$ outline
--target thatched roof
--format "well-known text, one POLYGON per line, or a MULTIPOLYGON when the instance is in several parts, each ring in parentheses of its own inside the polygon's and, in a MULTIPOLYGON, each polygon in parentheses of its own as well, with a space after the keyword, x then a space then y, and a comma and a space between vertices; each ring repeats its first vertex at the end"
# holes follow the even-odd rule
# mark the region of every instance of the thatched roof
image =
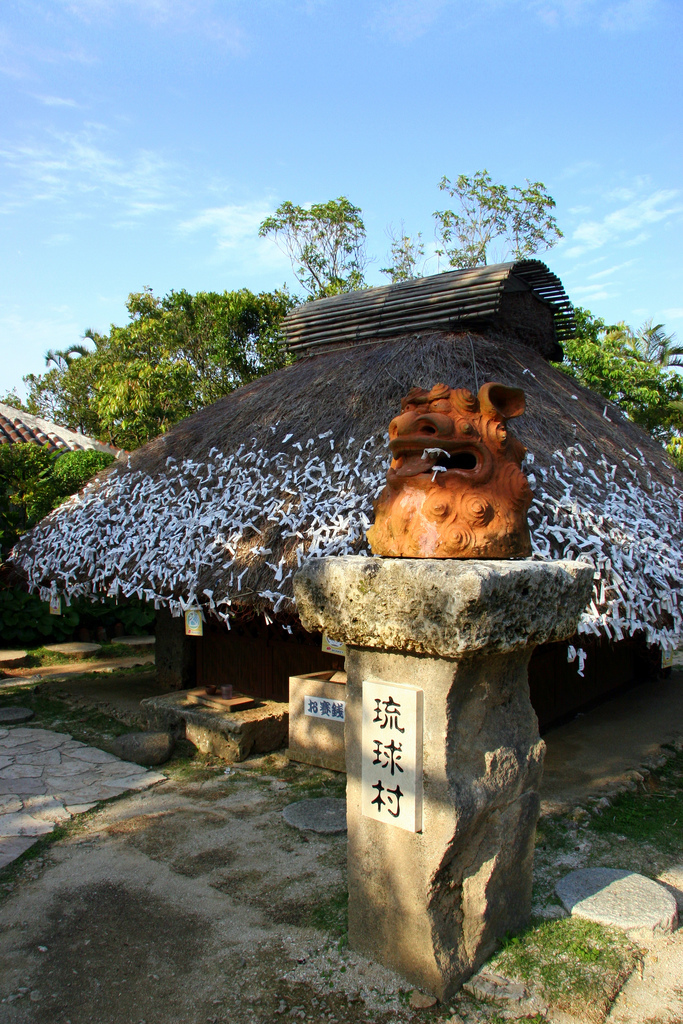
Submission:
POLYGON ((225 621, 246 605, 287 622, 295 615, 291 578, 302 558, 350 552, 369 553, 364 533, 372 518, 372 501, 382 488, 389 458, 385 432, 403 397, 415 384, 427 389, 437 382, 474 389, 473 352, 479 384, 490 380, 525 389, 528 412, 514 423, 514 432, 530 449, 527 468, 535 495, 530 517, 535 556, 580 558, 596 566, 594 600, 579 629, 618 638, 644 628, 650 641, 670 647, 683 626, 678 600, 683 577, 683 500, 681 480, 666 459, 664 451, 617 410, 548 364, 541 354, 498 329, 484 333, 413 333, 365 346, 331 348, 237 390, 131 454, 127 464, 113 467, 41 522, 18 546, 13 557, 44 595, 52 585, 66 594, 134 594, 167 606, 176 614, 196 601, 225 621))
POLYGON ((0 444, 33 443, 45 447, 50 451, 68 451, 91 450, 103 452, 117 456, 121 454, 120 450, 62 426, 4 404, 0 402, 0 444))

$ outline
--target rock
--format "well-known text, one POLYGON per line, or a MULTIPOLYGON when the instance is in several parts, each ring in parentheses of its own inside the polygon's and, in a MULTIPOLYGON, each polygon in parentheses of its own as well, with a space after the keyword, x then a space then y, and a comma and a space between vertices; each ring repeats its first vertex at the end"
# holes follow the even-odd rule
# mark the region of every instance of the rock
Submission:
POLYGON ((346 556, 307 560, 293 579, 294 589, 301 622, 308 631, 323 630, 336 639, 356 647, 394 649, 451 658, 483 649, 504 652, 573 636, 577 620, 590 596, 593 582, 591 568, 582 563, 566 561, 557 562, 390 558, 346 556))
POLYGON ((14 668, 19 667, 25 664, 27 657, 27 651, 23 650, 2 650, 0 653, 0 668, 14 668))
POLYGON ((481 971, 466 982, 463 986, 464 990, 477 999, 485 1001, 490 1001, 498 1005, 510 1006, 521 1004, 529 995, 524 985, 502 976, 481 971))
POLYGON ((158 765, 167 761, 172 754, 175 744, 174 738, 170 732, 143 732, 125 734, 114 739, 109 745, 109 751, 124 760, 143 765, 158 765))
POLYGON ((84 660, 101 650, 101 644, 78 642, 64 643, 45 646, 45 650, 66 655, 76 660, 84 660))
POLYGON ((437 999, 434 996, 426 994, 416 989, 411 992, 409 1000, 410 1006, 414 1009, 427 1009, 432 1007, 437 1003, 437 999))
POLYGON ((346 831, 346 800, 334 798, 317 798, 315 799, 304 799, 288 805, 283 809, 282 814, 288 824, 301 830, 308 830, 319 833, 326 834, 338 833, 346 831))
POLYGON ((676 899, 665 887, 643 876, 630 871, 606 868, 593 868, 573 871, 558 882, 555 887, 557 894, 568 911, 574 916, 594 921, 603 925, 647 933, 670 933, 677 927, 678 913, 676 899))
POLYGON ((14 724, 27 721, 34 717, 34 711, 30 709, 18 707, 4 708, 0 710, 0 724, 14 724))

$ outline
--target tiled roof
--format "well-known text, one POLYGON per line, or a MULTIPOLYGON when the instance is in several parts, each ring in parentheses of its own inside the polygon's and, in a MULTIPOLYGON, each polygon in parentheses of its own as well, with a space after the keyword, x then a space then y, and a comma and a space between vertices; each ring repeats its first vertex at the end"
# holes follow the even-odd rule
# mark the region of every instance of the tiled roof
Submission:
POLYGON ((94 450, 108 453, 116 456, 120 455, 120 450, 91 438, 51 422, 0 403, 0 444, 31 442, 47 447, 50 451, 63 451, 94 450))

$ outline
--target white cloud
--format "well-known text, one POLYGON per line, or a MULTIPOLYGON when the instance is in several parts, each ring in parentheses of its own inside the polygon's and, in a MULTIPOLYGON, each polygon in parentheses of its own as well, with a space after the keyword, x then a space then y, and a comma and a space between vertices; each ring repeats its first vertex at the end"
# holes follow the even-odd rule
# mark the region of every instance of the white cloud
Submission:
POLYGON ((113 215, 137 219, 149 213, 171 208, 179 190, 174 181, 175 169, 159 154, 149 150, 140 150, 124 157, 112 154, 102 143, 111 145, 114 140, 102 126, 92 125, 78 133, 49 133, 42 142, 28 142, 21 144, 0 146, 0 160, 10 172, 14 172, 14 183, 6 189, 4 202, 0 211, 6 213, 34 203, 63 204, 77 199, 80 204, 78 214, 83 216, 91 206, 108 208, 113 215))
POLYGON ((587 276, 587 280, 592 281, 599 280, 613 275, 619 271, 631 265, 636 261, 633 260, 629 260, 592 274, 587 276))
POLYGON ((601 220, 585 220, 574 229, 571 237, 572 245, 566 252, 567 257, 577 257, 586 252, 598 249, 610 243, 618 240, 620 245, 630 246, 639 244, 647 238, 648 234, 645 228, 682 213, 683 207, 678 190, 666 189, 658 189, 649 195, 636 199, 604 216, 601 220))
POLYGON ((246 34, 234 18, 225 16, 225 4, 218 0, 59 0, 68 13, 88 23, 106 20, 113 20, 120 16, 136 18, 155 28, 201 36, 218 48, 240 55, 246 51, 246 34))
POLYGON ((229 204, 207 208, 191 218, 179 224, 179 230, 185 234, 207 231, 214 236, 216 243, 216 256, 222 261, 238 257, 241 263, 257 264, 287 274, 290 269, 289 259, 281 252, 272 238, 259 238, 258 233, 259 224, 273 211, 273 203, 263 200, 241 204, 229 204))
POLYGON ((408 42, 426 33, 435 23, 446 8, 456 8, 461 19, 467 14, 495 13, 502 7, 516 7, 537 17, 551 28, 587 23, 594 24, 606 31, 636 31, 653 18, 664 0, 613 0, 607 3, 603 0, 384 0, 372 20, 373 25, 400 42, 408 42))
POLYGON ((608 291, 603 284, 579 286, 571 288, 571 295, 572 299, 577 299, 583 301, 594 301, 601 300, 613 297, 613 294, 608 291))
POLYGON ((34 97, 40 102, 49 107, 77 107, 78 105, 75 100, 71 99, 54 96, 38 96, 34 97))
POLYGON ((683 319, 683 307, 672 307, 664 310, 664 314, 668 320, 675 319, 683 319))

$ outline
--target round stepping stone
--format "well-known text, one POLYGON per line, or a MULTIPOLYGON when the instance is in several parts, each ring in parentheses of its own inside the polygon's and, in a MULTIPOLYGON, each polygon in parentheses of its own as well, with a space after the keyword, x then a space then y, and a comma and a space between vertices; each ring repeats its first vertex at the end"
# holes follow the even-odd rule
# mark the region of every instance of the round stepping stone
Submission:
POLYGON ((0 668, 13 668, 21 666, 25 663, 27 656, 27 650, 0 650, 0 668))
POLYGON ((566 909, 574 916, 626 930, 671 933, 677 925, 677 904, 673 895, 661 885, 639 874, 624 870, 604 868, 574 870, 556 884, 556 892, 566 909))
POLYGON ((34 717, 34 711, 28 708, 14 707, 0 709, 0 724, 14 724, 30 720, 34 717))
POLYGON ((95 653, 101 650, 101 645, 94 643, 71 642, 49 645, 44 648, 50 652, 60 653, 69 656, 77 660, 82 660, 95 653))
POLYGON ((118 644, 122 644, 128 646, 146 646, 155 644, 155 635, 142 635, 140 636, 126 636, 114 638, 112 642, 118 644))
POLYGON ((325 834, 338 833, 346 831, 346 803, 345 799, 329 798, 317 798, 313 799, 304 799, 291 804, 283 809, 282 814, 288 824, 301 830, 308 830, 325 834))

